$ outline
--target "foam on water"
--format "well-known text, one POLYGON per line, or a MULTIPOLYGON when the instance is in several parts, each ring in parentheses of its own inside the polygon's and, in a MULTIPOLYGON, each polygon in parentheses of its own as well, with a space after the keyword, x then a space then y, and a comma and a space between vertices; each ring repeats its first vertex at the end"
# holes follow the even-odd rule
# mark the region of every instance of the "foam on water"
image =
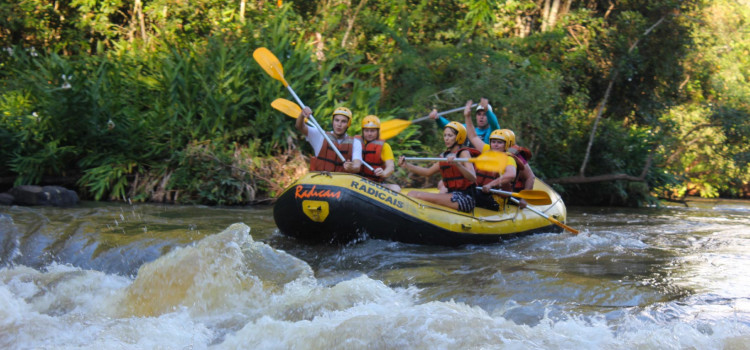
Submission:
MULTIPOLYGON (((539 321, 532 324, 517 323, 506 317, 519 307, 510 303, 491 312, 476 306, 454 301, 420 301, 418 287, 392 288, 379 281, 363 275, 328 285, 316 279, 312 270, 304 261, 252 239, 247 225, 235 224, 218 234, 207 237, 193 245, 177 249, 141 267, 134 278, 52 264, 42 271, 22 266, 0 268, 0 349, 50 348, 61 349, 206 349, 347 349, 358 348, 381 349, 530 349, 569 348, 586 349, 743 348, 750 340, 750 329, 746 321, 731 318, 704 320, 679 318, 657 319, 645 310, 584 316, 553 313, 551 303, 538 303, 539 321)), ((599 245, 596 239, 578 242, 568 237, 569 250, 591 249, 583 244, 599 245)), ((626 249, 638 247, 638 241, 620 241, 626 249)))

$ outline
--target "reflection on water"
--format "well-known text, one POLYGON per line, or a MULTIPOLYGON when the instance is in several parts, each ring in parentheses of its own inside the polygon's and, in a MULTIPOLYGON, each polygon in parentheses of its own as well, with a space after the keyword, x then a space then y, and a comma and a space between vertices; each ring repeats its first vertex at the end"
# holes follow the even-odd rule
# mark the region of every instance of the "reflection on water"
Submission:
POLYGON ((235 208, 85 203, 76 209, 0 207, 0 348, 107 348, 130 349, 159 348, 281 349, 524 348, 655 348, 746 348, 750 340, 750 214, 750 205, 744 202, 702 202, 690 206, 652 209, 569 208, 570 226, 581 230, 581 234, 539 234, 496 245, 452 248, 421 246, 374 240, 341 246, 310 246, 278 234, 269 207, 235 208))

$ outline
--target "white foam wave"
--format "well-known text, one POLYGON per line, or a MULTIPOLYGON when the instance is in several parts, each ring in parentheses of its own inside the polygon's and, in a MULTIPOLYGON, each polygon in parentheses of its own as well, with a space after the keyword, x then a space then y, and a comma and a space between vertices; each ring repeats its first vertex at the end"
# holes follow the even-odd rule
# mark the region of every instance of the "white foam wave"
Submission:
POLYGON ((615 316, 602 314, 584 317, 551 312, 552 305, 541 305, 540 321, 532 324, 516 323, 508 318, 507 308, 488 312, 480 307, 452 301, 421 301, 418 288, 393 288, 363 275, 328 286, 316 279, 310 267, 301 260, 252 239, 247 226, 236 223, 221 233, 207 237, 194 245, 178 249, 142 267, 135 279, 58 265, 49 266, 44 272, 20 266, 0 269, 0 348, 123 349, 205 349, 352 349, 533 349, 566 348, 589 349, 740 348, 750 340, 749 324, 736 320, 686 320, 682 318, 663 320, 620 313, 615 316))

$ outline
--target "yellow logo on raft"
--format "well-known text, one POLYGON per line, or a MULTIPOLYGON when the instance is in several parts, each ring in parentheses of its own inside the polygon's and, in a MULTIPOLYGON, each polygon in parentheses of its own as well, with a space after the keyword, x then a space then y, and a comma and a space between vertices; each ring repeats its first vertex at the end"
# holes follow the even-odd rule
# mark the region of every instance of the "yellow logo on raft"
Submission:
POLYGON ((381 200, 397 207, 398 208, 403 208, 403 202, 395 198, 396 193, 395 192, 376 183, 364 179, 359 181, 352 181, 350 187, 370 196, 381 200))

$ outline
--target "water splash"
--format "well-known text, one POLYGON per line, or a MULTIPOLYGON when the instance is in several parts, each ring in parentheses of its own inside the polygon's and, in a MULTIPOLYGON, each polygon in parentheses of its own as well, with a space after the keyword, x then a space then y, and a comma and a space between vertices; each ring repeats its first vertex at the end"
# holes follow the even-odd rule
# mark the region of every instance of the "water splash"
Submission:
MULTIPOLYGON (((134 278, 54 264, 38 270, 23 266, 0 268, 0 347, 11 349, 41 348, 122 349, 166 348, 223 349, 352 349, 457 349, 462 348, 519 349, 575 348, 579 349, 743 348, 750 340, 750 326, 744 319, 685 319, 677 309, 674 317, 658 317, 679 306, 679 302, 651 303, 652 308, 618 308, 611 313, 592 313, 585 316, 559 312, 552 300, 521 304, 509 303, 493 311, 458 301, 422 301, 422 289, 412 286, 396 288, 362 274, 332 283, 322 283, 304 261, 252 239, 245 224, 235 224, 220 233, 209 236, 191 245, 176 249, 141 267, 134 278), (517 322, 521 314, 537 316, 534 322, 517 322)), ((567 278, 564 283, 576 283, 567 278)))
POLYGON ((207 237, 195 245, 177 249, 154 261, 143 265, 138 272, 138 276, 126 292, 123 302, 122 316, 155 316, 174 311, 179 307, 188 307, 192 315, 201 315, 220 314, 236 308, 247 307, 246 303, 251 300, 261 302, 270 291, 278 290, 291 281, 303 278, 311 278, 313 274, 309 266, 296 258, 261 243, 254 242, 249 234, 249 227, 243 224, 234 224, 221 233, 207 237))

